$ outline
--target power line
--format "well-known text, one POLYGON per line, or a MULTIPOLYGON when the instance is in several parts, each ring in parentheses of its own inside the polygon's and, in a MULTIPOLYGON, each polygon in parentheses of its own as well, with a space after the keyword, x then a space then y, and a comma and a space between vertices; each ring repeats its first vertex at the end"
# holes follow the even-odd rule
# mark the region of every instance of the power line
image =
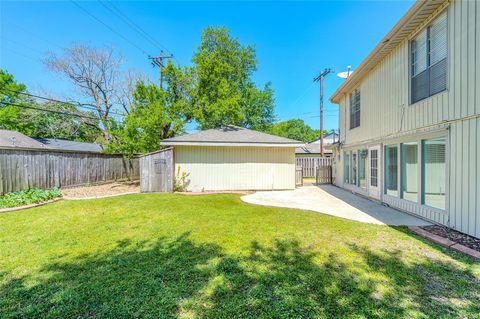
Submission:
POLYGON ((168 53, 172 54, 172 52, 168 50, 165 46, 158 42, 158 41, 145 31, 137 24, 119 9, 113 3, 109 1, 100 0, 100 4, 105 8, 117 16, 129 26, 136 32, 141 35, 141 36, 159 49, 164 50, 168 53), (108 6, 104 3, 108 3, 108 6))
POLYGON ((48 112, 64 115, 74 116, 78 117, 87 118, 93 120, 99 120, 96 118, 92 117, 69 112, 59 111, 51 110, 43 108, 36 107, 24 105, 2 101, 0 101, 1 104, 19 107, 24 108, 31 109, 48 112))
POLYGON ((69 0, 76 6, 83 11, 92 18, 103 25, 111 31, 126 41, 137 49, 141 52, 146 55, 148 55, 141 47, 137 46, 137 45, 122 34, 114 29, 97 17, 90 12, 75 1, 73 0, 69 0))
POLYGON ((31 36, 36 39, 40 39, 47 43, 48 43, 53 46, 55 46, 61 49, 65 49, 63 47, 41 36, 37 33, 31 31, 27 29, 22 26, 12 22, 10 19, 5 19, 8 20, 8 24, 15 27, 17 29, 23 30, 23 31, 31 36))
MULTIPOLYGON (((62 104, 64 104, 76 107, 80 107, 98 112, 97 108, 93 106, 88 106, 91 104, 86 104, 78 102, 73 103, 54 99, 41 96, 25 92, 10 89, 6 88, 1 88, 0 90, 4 90, 19 94, 37 98, 54 102, 62 104)), ((113 111, 110 111, 107 113, 115 115, 123 116, 125 115, 121 113, 117 113, 113 111)))

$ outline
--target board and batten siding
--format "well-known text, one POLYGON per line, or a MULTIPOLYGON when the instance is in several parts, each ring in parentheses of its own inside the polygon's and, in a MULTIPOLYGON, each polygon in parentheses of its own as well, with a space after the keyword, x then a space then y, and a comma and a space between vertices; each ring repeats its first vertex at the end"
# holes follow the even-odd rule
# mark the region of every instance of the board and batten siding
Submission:
MULTIPOLYGON (((447 132, 447 214, 436 214, 422 206, 387 197, 383 200, 398 208, 413 212, 429 219, 449 226, 465 233, 480 237, 480 117, 480 39, 480 1, 462 1, 452 0, 446 8, 448 25, 447 90, 410 105, 409 82, 409 42, 414 34, 399 45, 367 74, 360 81, 358 87, 361 93, 361 116, 360 127, 349 130, 349 95, 344 95, 340 102, 339 125, 342 150, 356 147, 356 145, 376 144, 384 145, 395 139, 445 128, 447 132)), ((342 176, 338 180, 340 185, 343 180, 343 163, 339 162, 337 170, 342 176)))
POLYGON ((175 175, 179 171, 188 173, 186 190, 191 191, 236 190, 270 190, 295 189, 295 148, 285 147, 226 147, 204 146, 175 146, 175 175))

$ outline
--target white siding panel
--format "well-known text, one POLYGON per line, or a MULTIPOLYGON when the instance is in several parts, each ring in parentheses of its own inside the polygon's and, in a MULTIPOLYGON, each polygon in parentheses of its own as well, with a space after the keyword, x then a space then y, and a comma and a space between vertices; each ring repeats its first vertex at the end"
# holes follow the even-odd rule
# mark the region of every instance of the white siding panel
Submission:
POLYGON ((179 171, 189 173, 187 191, 234 190, 268 190, 291 189, 295 188, 295 148, 241 147, 213 147, 191 146, 180 146, 175 148, 175 173, 179 171))
MULTIPOLYGON (((409 40, 404 40, 360 81, 358 86, 361 92, 361 125, 351 131, 349 127, 348 96, 340 100, 339 125, 341 135, 342 149, 352 149, 361 144, 381 144, 403 133, 414 135, 420 131, 434 129, 443 125, 447 122, 450 127, 448 135, 447 162, 448 168, 447 213, 438 213, 420 205, 406 203, 400 199, 385 197, 384 201, 395 207, 415 213, 440 223, 448 225, 460 231, 480 237, 480 117, 480 39, 480 0, 466 1, 451 0, 446 9, 448 14, 448 57, 447 90, 443 92, 413 104, 409 103, 409 40)), ((342 185, 343 175, 343 162, 337 161, 338 185, 342 185)))

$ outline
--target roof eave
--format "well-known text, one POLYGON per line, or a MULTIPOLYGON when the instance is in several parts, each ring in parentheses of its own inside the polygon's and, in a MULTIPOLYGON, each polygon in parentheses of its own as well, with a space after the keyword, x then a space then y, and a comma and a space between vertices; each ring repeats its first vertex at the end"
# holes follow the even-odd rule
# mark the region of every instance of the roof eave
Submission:
POLYGON ((382 50, 387 49, 387 55, 389 47, 392 49, 398 45, 400 41, 408 37, 408 34, 400 34, 403 29, 411 24, 414 17, 422 11, 422 9, 427 8, 432 11, 432 13, 444 4, 448 4, 449 0, 438 0, 424 1, 420 0, 416 2, 388 33, 359 65, 349 78, 347 78, 333 94, 329 99, 331 103, 339 104, 343 95, 349 93, 369 71, 373 69, 378 62, 376 59, 382 51, 382 50))
POLYGON ((203 142, 187 141, 189 142, 183 141, 165 141, 160 144, 163 146, 211 146, 234 147, 276 147, 291 148, 302 147, 306 145, 302 143, 255 143, 247 142, 243 143, 239 142, 203 142))

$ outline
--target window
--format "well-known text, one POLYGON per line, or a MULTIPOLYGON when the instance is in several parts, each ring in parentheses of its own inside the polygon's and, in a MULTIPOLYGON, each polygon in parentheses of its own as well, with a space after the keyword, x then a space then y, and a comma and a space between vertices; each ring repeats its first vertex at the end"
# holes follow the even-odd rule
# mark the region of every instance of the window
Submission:
POLYGON ((358 153, 358 186, 362 188, 366 188, 365 169, 365 164, 367 152, 367 150, 359 150, 358 153))
POLYGON ((349 183, 350 179, 350 156, 349 152, 344 152, 344 183, 349 183))
POLYGON ((396 196, 398 195, 398 149, 397 145, 389 145, 385 147, 385 192, 387 195, 396 196))
POLYGON ((422 183, 423 197, 423 203, 426 205, 441 209, 445 209, 446 169, 445 163, 446 155, 446 138, 436 138, 438 139, 424 140, 422 146, 422 171, 423 179, 422 183))
POLYGON ((355 89, 350 95, 350 129, 356 128, 356 127, 360 126, 360 93, 359 89, 355 89))
POLYGON ((375 149, 370 151, 370 186, 377 187, 378 187, 378 150, 375 149))
POLYGON ((447 15, 446 11, 437 18, 427 27, 416 36, 411 42, 411 102, 414 103, 433 95, 446 90, 447 78, 447 15))
POLYGON ((401 144, 401 198, 412 201, 417 202, 418 190, 418 142, 412 142, 410 143, 405 143, 401 144))
POLYGON ((350 183, 353 185, 356 185, 357 183, 357 155, 356 151, 353 151, 351 157, 352 155, 352 171, 350 183))

